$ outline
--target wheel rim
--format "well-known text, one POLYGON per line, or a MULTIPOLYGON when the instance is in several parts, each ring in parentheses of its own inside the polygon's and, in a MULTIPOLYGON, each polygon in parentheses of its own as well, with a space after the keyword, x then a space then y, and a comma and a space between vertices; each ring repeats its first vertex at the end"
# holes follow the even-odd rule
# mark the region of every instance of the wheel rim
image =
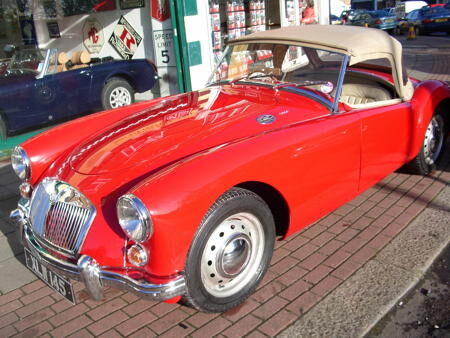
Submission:
POLYGON ((115 108, 125 106, 131 104, 131 95, 128 89, 127 89, 123 87, 118 87, 114 88, 110 95, 109 100, 111 108, 115 108))
POLYGON ((216 297, 221 298, 228 297, 235 294, 244 288, 249 282, 253 281, 255 276, 259 271, 260 264, 264 253, 264 232, 262 224, 257 217, 249 213, 238 213, 231 216, 226 219, 216 227, 210 236, 203 250, 201 262, 201 277, 203 285, 208 293, 216 297))
POLYGON ((430 122, 427 128, 424 141, 424 154, 425 162, 429 165, 433 165, 439 156, 442 149, 444 137, 443 123, 442 119, 438 116, 434 116, 430 122))

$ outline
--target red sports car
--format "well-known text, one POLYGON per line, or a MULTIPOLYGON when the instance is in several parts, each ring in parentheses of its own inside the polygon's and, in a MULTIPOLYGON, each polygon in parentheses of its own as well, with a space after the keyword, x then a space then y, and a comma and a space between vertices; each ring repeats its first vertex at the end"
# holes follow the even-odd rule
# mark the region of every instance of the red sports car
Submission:
POLYGON ((276 236, 285 237, 297 232, 348 201, 403 165, 420 174, 429 174, 442 152, 450 120, 450 88, 440 81, 418 81, 408 78, 403 67, 400 43, 382 31, 364 28, 314 25, 258 32, 230 42, 206 89, 141 103, 81 118, 55 128, 24 143, 12 152, 12 166, 21 180, 19 206, 10 216, 19 225, 25 247, 28 266, 54 289, 74 301, 69 279, 81 279, 92 297, 101 300, 105 284, 127 289, 152 300, 177 301, 181 299, 202 311, 221 312, 239 304, 253 292, 269 266, 276 236))

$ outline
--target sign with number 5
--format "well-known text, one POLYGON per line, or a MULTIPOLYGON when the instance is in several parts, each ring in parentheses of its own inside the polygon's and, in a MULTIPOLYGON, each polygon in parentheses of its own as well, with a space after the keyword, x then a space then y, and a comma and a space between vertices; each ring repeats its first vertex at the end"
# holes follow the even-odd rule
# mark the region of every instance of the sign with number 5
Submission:
POLYGON ((157 31, 153 31, 153 38, 154 38, 156 66, 161 67, 176 66, 175 59, 173 44, 173 30, 159 30, 157 31))

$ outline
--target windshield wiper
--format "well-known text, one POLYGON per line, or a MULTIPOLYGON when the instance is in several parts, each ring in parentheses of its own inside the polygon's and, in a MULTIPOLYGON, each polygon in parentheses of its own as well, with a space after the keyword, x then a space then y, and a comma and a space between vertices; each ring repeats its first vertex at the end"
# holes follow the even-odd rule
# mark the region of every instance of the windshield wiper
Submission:
POLYGON ((249 80, 257 78, 266 77, 272 77, 275 75, 272 73, 266 73, 259 71, 255 71, 246 75, 233 79, 228 83, 231 84, 231 85, 237 82, 244 80, 249 80))
POLYGON ((305 81, 298 83, 287 82, 283 82, 273 86, 273 89, 278 90, 282 88, 289 87, 304 87, 318 85, 324 84, 328 84, 331 82, 327 81, 319 81, 305 80, 305 81))

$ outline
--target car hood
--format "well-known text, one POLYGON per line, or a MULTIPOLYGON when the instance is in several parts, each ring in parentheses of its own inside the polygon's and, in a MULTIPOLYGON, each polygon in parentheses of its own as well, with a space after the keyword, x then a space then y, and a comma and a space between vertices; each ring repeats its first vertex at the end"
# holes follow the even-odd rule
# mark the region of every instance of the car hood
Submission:
MULTIPOLYGON (((71 168, 80 174, 95 175, 123 170, 135 166, 145 164, 148 170, 227 143, 254 136, 280 126, 293 116, 285 117, 283 122, 276 116, 287 109, 290 103, 286 97, 295 96, 297 106, 301 106, 298 95, 291 94, 284 92, 282 100, 273 89, 254 86, 234 86, 214 87, 203 90, 175 96, 156 104, 149 103, 149 107, 132 114, 127 118, 100 131, 83 142, 73 150, 70 158, 71 168), (257 122, 265 115, 269 115, 266 121, 257 122)), ((305 98, 305 105, 317 102, 305 98)), ((298 116, 294 119, 298 121, 298 116)))

